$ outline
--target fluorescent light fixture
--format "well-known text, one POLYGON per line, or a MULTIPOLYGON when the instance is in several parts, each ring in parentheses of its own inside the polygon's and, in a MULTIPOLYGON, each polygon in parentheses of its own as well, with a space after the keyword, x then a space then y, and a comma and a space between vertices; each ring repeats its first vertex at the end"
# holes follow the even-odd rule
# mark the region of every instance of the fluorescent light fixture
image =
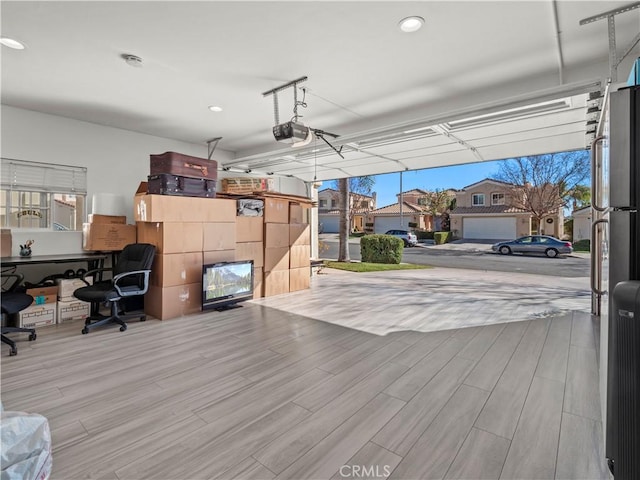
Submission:
POLYGON ((410 16, 403 19, 399 22, 399 28, 404 32, 409 33, 417 31, 423 26, 424 22, 424 18, 417 16, 410 16))
POLYGON ((403 131, 403 134, 409 134, 427 130, 431 129, 431 126, 424 126, 426 127, 421 127, 403 131))
POLYGON ((22 43, 14 39, 7 37, 0 37, 0 44, 1 44, 10 48, 18 50, 22 50, 25 49, 25 45, 22 43))
POLYGON ((448 122, 452 128, 462 128, 480 125, 486 123, 507 120, 511 120, 524 117, 563 110, 571 107, 570 99, 566 98, 565 99, 555 100, 529 105, 522 106, 500 111, 448 122))
POLYGON ((219 106, 211 105, 207 107, 209 108, 208 109, 213 112, 222 112, 223 110, 223 108, 219 106))

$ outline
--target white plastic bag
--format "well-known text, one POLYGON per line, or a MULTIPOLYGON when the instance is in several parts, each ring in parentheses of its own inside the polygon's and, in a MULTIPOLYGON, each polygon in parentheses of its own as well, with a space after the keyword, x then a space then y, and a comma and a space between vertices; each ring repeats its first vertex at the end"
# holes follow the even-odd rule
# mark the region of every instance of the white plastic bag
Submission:
POLYGON ((51 437, 47 419, 40 415, 14 411, 1 411, 0 415, 1 443, 0 466, 1 471, 0 480, 48 480, 52 471, 51 437))

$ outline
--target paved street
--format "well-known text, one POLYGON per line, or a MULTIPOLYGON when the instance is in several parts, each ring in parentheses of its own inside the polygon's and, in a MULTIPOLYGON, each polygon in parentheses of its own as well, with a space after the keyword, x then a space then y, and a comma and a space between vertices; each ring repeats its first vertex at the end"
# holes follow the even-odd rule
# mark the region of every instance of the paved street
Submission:
MULTIPOLYGON (((543 255, 510 255, 506 256, 493 253, 489 245, 469 244, 455 245, 457 244, 436 246, 420 246, 404 249, 403 262, 433 266, 477 270, 511 272, 568 277, 590 277, 590 260, 587 253, 578 253, 568 256, 551 259, 543 255)), ((322 259, 337 259, 338 253, 338 241, 335 235, 324 234, 320 239, 327 248, 319 254, 322 259)), ((350 255, 352 260, 360 260, 360 250, 359 239, 351 239, 349 247, 350 255)))

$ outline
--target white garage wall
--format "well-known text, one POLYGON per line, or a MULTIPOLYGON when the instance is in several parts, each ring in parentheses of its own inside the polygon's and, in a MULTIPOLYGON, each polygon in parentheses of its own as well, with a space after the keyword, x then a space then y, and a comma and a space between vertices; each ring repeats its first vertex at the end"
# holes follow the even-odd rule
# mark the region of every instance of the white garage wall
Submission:
MULTIPOLYGON (((124 209, 129 223, 133 223, 133 197, 140 182, 146 180, 149 173, 149 155, 171 151, 207 158, 207 144, 200 145, 114 128, 2 105, 1 110, 1 157, 32 161, 88 167, 88 179, 87 213, 91 213, 92 195, 99 193, 109 193, 124 196, 124 209)), ((37 254, 74 253, 81 251, 80 233, 42 232, 31 234, 14 232, 14 246, 23 243, 26 239, 36 237, 37 254)), ((285 193, 308 196, 306 184, 298 179, 274 177, 277 190, 285 193)), ((214 159, 220 162, 233 159, 234 154, 223 149, 224 139, 214 153, 214 159)), ((229 172, 220 172, 219 178, 226 176, 247 176, 229 172)))
POLYGON ((413 220, 409 217, 404 217, 401 226, 401 221, 399 216, 387 217, 379 216, 375 216, 374 223, 374 233, 379 234, 383 234, 392 229, 408 229, 408 222, 413 220))
POLYGON ((328 215, 318 214, 318 218, 319 224, 322 224, 322 233, 339 233, 339 215, 328 215))
POLYGON ((516 219, 512 217, 502 217, 492 218, 488 217, 478 218, 473 218, 465 217, 463 220, 463 237, 466 239, 503 239, 507 240, 516 238, 516 234, 517 228, 516 223, 516 219))

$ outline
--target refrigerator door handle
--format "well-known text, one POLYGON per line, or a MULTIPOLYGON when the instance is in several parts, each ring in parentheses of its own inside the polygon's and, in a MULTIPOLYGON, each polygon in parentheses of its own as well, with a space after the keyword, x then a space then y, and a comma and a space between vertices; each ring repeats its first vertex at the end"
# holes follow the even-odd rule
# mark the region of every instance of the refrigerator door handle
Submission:
POLYGON ((599 135, 591 142, 591 163, 592 167, 591 178, 592 186, 591 184, 592 196, 592 208, 599 212, 604 212, 608 209, 599 205, 598 204, 600 192, 599 191, 599 177, 597 176, 598 162, 600 158, 598 154, 598 149, 597 147, 600 142, 606 138, 605 135, 599 135))
POLYGON ((591 281, 591 289, 594 294, 601 296, 606 294, 607 290, 600 290, 598 283, 599 283, 602 272, 601 266, 601 262, 598 262, 598 256, 600 248, 596 241, 597 227, 600 224, 608 223, 608 219, 598 219, 592 223, 591 230, 591 236, 592 242, 590 256, 591 254, 591 273, 590 277, 591 281), (597 278, 598 282, 595 282, 597 278))

